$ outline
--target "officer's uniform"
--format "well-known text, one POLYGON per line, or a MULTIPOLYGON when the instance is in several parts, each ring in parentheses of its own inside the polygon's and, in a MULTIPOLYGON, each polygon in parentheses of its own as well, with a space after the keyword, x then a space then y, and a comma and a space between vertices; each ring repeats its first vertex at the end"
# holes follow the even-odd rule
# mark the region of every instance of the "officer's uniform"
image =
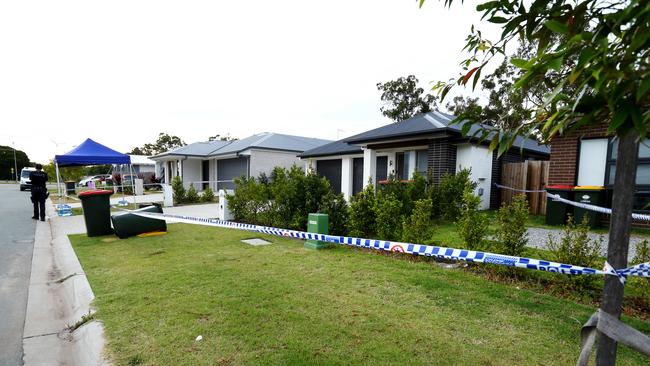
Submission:
POLYGON ((41 170, 37 170, 31 172, 29 176, 31 183, 31 199, 33 203, 34 212, 33 219, 39 219, 39 216, 41 221, 45 221, 45 202, 47 195, 46 183, 48 179, 48 174, 41 170))

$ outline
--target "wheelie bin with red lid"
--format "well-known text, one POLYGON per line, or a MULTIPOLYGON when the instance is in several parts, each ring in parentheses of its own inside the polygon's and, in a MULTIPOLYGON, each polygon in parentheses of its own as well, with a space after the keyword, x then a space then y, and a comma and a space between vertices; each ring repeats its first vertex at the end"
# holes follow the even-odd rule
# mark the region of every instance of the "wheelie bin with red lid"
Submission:
POLYGON ((111 226, 110 209, 110 197, 114 192, 110 190, 90 190, 79 193, 78 196, 81 201, 87 233, 88 237, 113 234, 113 230, 111 226))

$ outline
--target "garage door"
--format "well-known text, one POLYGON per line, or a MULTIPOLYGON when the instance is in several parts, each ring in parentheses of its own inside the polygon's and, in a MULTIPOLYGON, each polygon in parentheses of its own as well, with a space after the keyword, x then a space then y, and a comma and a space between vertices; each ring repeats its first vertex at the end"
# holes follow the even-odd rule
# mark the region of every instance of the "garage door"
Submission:
POLYGON ((248 157, 240 157, 237 158, 217 160, 217 189, 234 189, 234 179, 239 178, 243 176, 248 177, 248 157))
POLYGON ((324 177, 329 180, 331 186, 333 191, 337 194, 341 192, 341 183, 342 163, 342 159, 333 159, 329 160, 320 160, 316 161, 316 168, 317 174, 324 177))

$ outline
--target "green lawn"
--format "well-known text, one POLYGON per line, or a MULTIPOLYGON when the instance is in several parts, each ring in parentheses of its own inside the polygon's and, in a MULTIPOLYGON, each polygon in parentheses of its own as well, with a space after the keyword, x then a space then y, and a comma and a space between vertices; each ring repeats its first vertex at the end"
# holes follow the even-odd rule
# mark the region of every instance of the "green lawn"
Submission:
MULTIPOLYGON (((274 244, 255 248, 238 241, 256 235, 243 231, 177 224, 172 224, 165 236, 120 240, 113 237, 87 238, 83 234, 70 237, 96 296, 97 317, 105 323, 109 353, 116 365, 132 365, 367 364, 573 364, 579 352, 579 329, 595 308, 507 285, 491 282, 476 274, 460 269, 447 269, 430 262, 340 246, 324 251, 306 251, 300 241, 262 235, 274 244), (194 341, 198 335, 204 336, 201 342, 194 341)), ((647 364, 647 360, 627 349, 621 349, 620 364, 647 364)), ((650 324, 635 320, 625 320, 645 332, 650 332, 650 324)))

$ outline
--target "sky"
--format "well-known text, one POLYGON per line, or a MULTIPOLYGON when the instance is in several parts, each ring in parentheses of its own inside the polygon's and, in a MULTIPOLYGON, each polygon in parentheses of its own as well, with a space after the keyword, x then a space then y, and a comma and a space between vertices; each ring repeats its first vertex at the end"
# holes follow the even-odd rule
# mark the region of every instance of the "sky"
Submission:
MULTIPOLYGON (((379 111, 382 104, 376 84, 412 74, 417 76, 426 91, 434 80, 446 80, 459 74, 464 41, 473 23, 487 34, 497 35, 498 30, 480 22, 472 2, 446 9, 441 2, 430 0, 419 10, 416 0, 240 1, 3 1, 0 5, 0 145, 10 145, 26 152, 32 161, 45 163, 90 138, 122 152, 155 140, 160 132, 176 135, 188 143, 207 140, 208 136, 229 134, 240 138, 267 131, 335 140, 390 123, 379 111)), ((470 95, 471 89, 457 91, 470 95)))

